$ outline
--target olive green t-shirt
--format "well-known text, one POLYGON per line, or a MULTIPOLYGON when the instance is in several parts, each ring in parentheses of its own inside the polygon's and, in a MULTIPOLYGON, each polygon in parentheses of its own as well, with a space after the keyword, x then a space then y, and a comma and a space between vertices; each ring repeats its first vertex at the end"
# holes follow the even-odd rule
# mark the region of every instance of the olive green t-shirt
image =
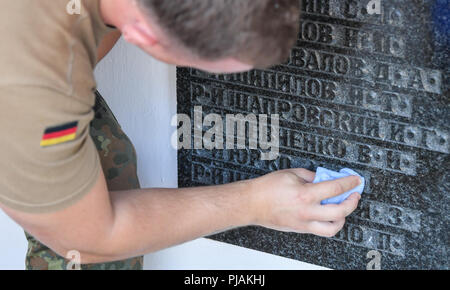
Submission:
POLYGON ((97 151, 89 134, 89 124, 93 118, 94 93, 96 86, 93 72, 97 59, 97 47, 104 35, 113 30, 104 24, 100 15, 99 0, 1 0, 0 12, 0 203, 15 210, 33 213, 56 211, 69 206, 77 201, 90 191, 97 179, 101 168, 97 151), (77 2, 81 10, 77 14, 77 2))

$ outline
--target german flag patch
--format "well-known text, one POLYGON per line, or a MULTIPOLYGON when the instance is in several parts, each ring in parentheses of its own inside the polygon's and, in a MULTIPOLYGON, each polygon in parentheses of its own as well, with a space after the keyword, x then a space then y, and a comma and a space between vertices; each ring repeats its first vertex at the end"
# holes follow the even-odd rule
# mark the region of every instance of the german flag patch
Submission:
POLYGON ((78 121, 75 121, 58 126, 50 127, 46 129, 41 140, 40 145, 42 147, 46 147, 55 145, 67 142, 75 139, 78 126, 78 121))

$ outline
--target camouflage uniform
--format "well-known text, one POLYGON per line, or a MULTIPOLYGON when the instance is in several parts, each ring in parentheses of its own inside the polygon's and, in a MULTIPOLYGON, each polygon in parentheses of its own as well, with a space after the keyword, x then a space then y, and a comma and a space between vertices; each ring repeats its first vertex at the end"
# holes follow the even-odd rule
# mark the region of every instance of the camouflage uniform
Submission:
MULTIPOLYGON (((96 145, 109 190, 112 191, 135 189, 140 187, 136 171, 136 155, 133 145, 122 130, 119 124, 103 98, 97 91, 96 93, 95 116, 90 125, 90 133, 93 140, 96 145)), ((60 256, 25 232, 28 242, 28 249, 26 259, 26 268, 29 270, 55 270, 66 269, 68 260, 60 256)), ((136 257, 127 260, 100 264, 91 264, 81 265, 81 269, 86 270, 139 270, 143 268, 143 257, 136 257)))

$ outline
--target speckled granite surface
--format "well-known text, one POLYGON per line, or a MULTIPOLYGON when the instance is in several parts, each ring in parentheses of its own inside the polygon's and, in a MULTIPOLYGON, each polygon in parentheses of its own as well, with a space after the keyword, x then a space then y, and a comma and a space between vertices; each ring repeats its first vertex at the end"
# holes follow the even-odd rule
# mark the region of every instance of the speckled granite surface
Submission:
POLYGON ((377 250, 381 269, 449 269, 449 141, 450 107, 449 86, 449 14, 448 1, 381 0, 381 14, 367 14, 366 1, 322 0, 304 0, 299 40, 288 62, 274 68, 224 76, 210 74, 180 67, 177 74, 178 112, 188 114, 194 121, 194 106, 201 106, 203 114, 280 114, 280 155, 275 161, 261 161, 258 150, 179 150, 179 187, 224 183, 258 176, 281 168, 302 167, 313 169, 322 166, 335 170, 344 167, 353 168, 366 177, 367 185, 359 209, 348 218, 345 228, 333 238, 321 238, 310 235, 283 233, 259 227, 246 227, 214 235, 209 238, 282 256, 337 269, 365 269, 373 257, 368 251, 377 250))

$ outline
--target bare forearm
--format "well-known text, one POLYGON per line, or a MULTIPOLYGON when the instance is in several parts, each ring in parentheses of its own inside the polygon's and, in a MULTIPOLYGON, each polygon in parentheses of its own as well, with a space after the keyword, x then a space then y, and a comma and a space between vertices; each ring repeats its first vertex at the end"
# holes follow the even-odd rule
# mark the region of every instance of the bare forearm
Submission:
POLYGON ((220 186, 177 189, 148 189, 109 193, 103 173, 99 177, 91 192, 74 205, 58 212, 45 214, 26 214, 2 207, 5 212, 17 222, 28 232, 59 254, 65 256, 69 250, 78 250, 81 255, 81 263, 94 263, 120 260, 159 250, 210 234, 245 225, 257 225, 284 231, 300 233, 311 233, 322 236, 333 237, 343 226, 346 218, 357 206, 360 195, 356 193, 338 205, 321 205, 322 200, 344 193, 356 187, 362 181, 356 176, 313 184, 314 172, 302 169, 290 169, 276 172, 254 179, 220 186))
POLYGON ((111 194, 114 217, 113 225, 104 247, 99 255, 93 253, 83 258, 83 263, 103 262, 107 260, 117 260, 140 255, 159 250, 217 232, 240 226, 244 226, 252 223, 253 214, 250 209, 251 202, 246 181, 227 185, 177 189, 154 189, 136 190, 124 192, 112 192, 111 194))

